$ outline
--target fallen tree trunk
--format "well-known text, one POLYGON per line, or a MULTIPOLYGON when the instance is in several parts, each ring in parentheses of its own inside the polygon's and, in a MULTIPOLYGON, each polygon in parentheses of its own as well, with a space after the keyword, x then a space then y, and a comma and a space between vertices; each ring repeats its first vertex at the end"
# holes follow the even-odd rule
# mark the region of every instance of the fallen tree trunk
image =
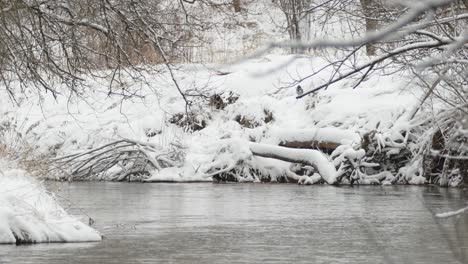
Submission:
POLYGON ((273 129, 271 133, 267 137, 268 144, 269 143, 275 144, 274 143, 278 144, 283 141, 307 141, 328 142, 332 142, 341 144, 356 141, 361 141, 360 135, 352 131, 341 129, 333 127, 328 127, 326 128, 320 128, 298 129, 273 129))
POLYGON ((325 152, 331 153, 334 150, 339 146, 343 144, 349 144, 353 142, 360 142, 361 140, 360 136, 356 133, 351 131, 331 127, 329 128, 321 128, 299 129, 294 130, 286 129, 276 129, 272 131, 262 143, 273 144, 289 148, 319 149, 325 152))
POLYGON ((271 158, 293 163, 300 163, 312 166, 316 168, 324 180, 329 184, 337 184, 337 172, 332 162, 330 162, 324 154, 317 150, 295 149, 277 146, 258 143, 249 143, 249 147, 253 155, 267 158, 271 158))
POLYGON ((329 142, 309 141, 282 141, 278 146, 290 148, 311 149, 316 149, 321 150, 329 154, 333 152, 337 147, 341 145, 341 144, 334 142, 329 142))

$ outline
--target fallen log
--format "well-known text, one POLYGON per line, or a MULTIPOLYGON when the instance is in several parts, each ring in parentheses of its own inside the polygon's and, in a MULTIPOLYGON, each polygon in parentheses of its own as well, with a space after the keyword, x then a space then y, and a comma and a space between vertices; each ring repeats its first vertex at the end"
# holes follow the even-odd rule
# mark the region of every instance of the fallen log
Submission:
POLYGON ((272 145, 263 144, 259 143, 249 143, 249 147, 252 154, 258 156, 267 158, 271 158, 293 163, 300 163, 312 166, 316 168, 324 180, 329 184, 337 184, 337 172, 332 162, 330 162, 324 154, 317 150, 303 149, 295 149, 272 145))
POLYGON ((354 142, 360 142, 361 138, 357 133, 347 130, 331 127, 327 128, 321 128, 299 129, 292 130, 290 129, 275 129, 261 142, 264 143, 273 144, 289 148, 314 149, 322 150, 323 152, 330 153, 342 144, 350 144, 354 142))
POLYGON ((327 154, 331 154, 337 147, 341 145, 341 144, 334 142, 329 142, 309 141, 280 141, 279 146, 290 148, 309 149, 314 149, 321 150, 327 154))

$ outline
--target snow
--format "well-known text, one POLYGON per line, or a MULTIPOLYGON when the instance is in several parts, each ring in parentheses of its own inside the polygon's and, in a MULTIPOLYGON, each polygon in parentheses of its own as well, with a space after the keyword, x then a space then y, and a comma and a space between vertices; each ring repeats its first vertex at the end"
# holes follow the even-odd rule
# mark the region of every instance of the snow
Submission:
POLYGON ((203 178, 198 176, 195 170, 190 168, 186 168, 182 169, 177 167, 168 167, 170 168, 165 168, 159 171, 155 171, 149 178, 143 181, 150 182, 211 182, 212 179, 208 177, 203 178))
POLYGON ((312 185, 320 181, 322 178, 323 177, 316 173, 311 176, 304 175, 299 178, 298 183, 300 185, 312 185))
POLYGON ((334 158, 334 162, 335 166, 337 166, 346 159, 347 159, 354 162, 361 159, 365 156, 365 152, 363 149, 355 150, 351 147, 348 145, 340 145, 342 146, 338 146, 332 154, 331 157, 334 158))
POLYGON ((332 184, 336 183, 337 172, 335 168, 331 162, 327 158, 324 154, 317 150, 293 149, 264 144, 252 143, 249 146, 253 153, 256 153, 260 155, 269 155, 273 154, 280 157, 296 161, 301 161, 305 164, 316 166, 321 176, 327 183, 332 184))
MULTIPOLYGON (((207 107, 207 102, 195 98, 194 109, 198 117, 207 121, 204 129, 190 133, 168 121, 173 115, 185 111, 184 103, 166 72, 156 76, 144 73, 146 85, 125 76, 126 91, 135 92, 138 96, 124 97, 107 94, 109 85, 107 80, 88 80, 87 84, 90 88, 81 98, 61 96, 56 99, 46 95, 39 100, 32 91, 20 97, 18 107, 9 102, 5 91, 0 89, 0 122, 8 122, 26 144, 38 154, 49 156, 61 156, 89 150, 110 142, 124 138, 158 145, 163 150, 174 143, 184 147, 184 163, 180 166, 152 173, 148 181, 206 181, 211 179, 205 172, 210 168, 219 148, 227 138, 241 142, 250 141, 265 144, 276 144, 281 140, 300 140, 311 136, 318 141, 330 141, 349 144, 360 142, 362 134, 376 129, 384 147, 395 135, 390 131, 405 128, 407 122, 400 121, 402 113, 418 104, 418 90, 406 89, 411 83, 404 75, 371 75, 358 89, 353 89, 353 81, 333 85, 326 89, 298 101, 294 85, 286 86, 328 64, 327 60, 312 56, 270 55, 232 65, 179 65, 176 75, 183 90, 198 88, 210 94, 218 93, 225 97, 231 92, 240 98, 235 103, 227 105, 224 110, 207 107), (257 126, 249 128, 243 126, 236 121, 237 115, 251 120, 257 126), (273 119, 269 122, 265 122, 265 111, 271 112, 273 119), (217 75, 217 70, 230 73, 226 75, 217 75)), ((316 78, 306 80, 300 83, 306 92, 329 78, 329 69, 317 74, 316 78)), ((232 150, 244 152, 233 155, 226 155, 225 159, 235 159, 247 153, 244 149, 232 150)), ((325 174, 332 178, 333 171, 328 167, 325 174)), ((259 168, 273 172, 258 164, 259 168)), ((61 177, 64 175, 51 175, 51 177, 61 177)), ((256 157, 252 162, 261 162, 256 157)))
POLYGON ((425 177, 421 176, 415 176, 414 178, 413 176, 409 182, 409 184, 416 185, 424 185, 427 181, 425 177))
POLYGON ((0 203, 0 243, 18 243, 22 242, 31 243, 54 242, 80 242, 101 241, 101 235, 92 228, 84 224, 74 217, 68 214, 57 202, 52 194, 48 193, 42 184, 30 176, 23 170, 9 168, 5 168, 5 161, 0 161, 0 203))
POLYGON ((407 180, 409 184, 416 185, 422 185, 426 183, 427 182, 425 178, 425 177, 422 176, 422 168, 420 164, 423 160, 419 159, 412 162, 401 168, 400 168, 398 173, 403 176, 403 178, 407 180))
POLYGON ((361 138, 358 134, 352 131, 331 127, 324 128, 313 128, 293 130, 294 129, 272 129, 266 137, 266 139, 262 142, 272 144, 278 144, 285 141, 306 141, 329 142, 334 142, 344 144, 351 144, 356 142, 360 142, 361 138))
POLYGON ((391 186, 392 185, 391 181, 385 180, 382 182, 382 186, 391 186))

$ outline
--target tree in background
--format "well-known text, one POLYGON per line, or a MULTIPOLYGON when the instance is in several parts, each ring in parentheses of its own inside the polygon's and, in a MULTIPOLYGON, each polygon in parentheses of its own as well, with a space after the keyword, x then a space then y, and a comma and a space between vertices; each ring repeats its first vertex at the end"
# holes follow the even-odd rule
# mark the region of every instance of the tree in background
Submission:
POLYGON ((241 0, 233 0, 233 3, 234 11, 238 13, 239 12, 241 12, 241 0))
MULTIPOLYGON (((172 64, 190 56, 189 51, 195 45, 203 45, 202 33, 215 26, 206 14, 210 12, 227 12, 222 8, 231 4, 228 2, 219 4, 211 1, 135 1, 131 0, 117 1, 101 0, 97 1, 81 0, 67 1, 8 0, 0 2, 0 51, 2 55, 0 66, 0 80, 13 97, 15 92, 10 84, 12 80, 19 80, 24 89, 30 84, 36 87, 41 87, 55 96, 60 92, 55 87, 54 83, 64 83, 76 94, 86 74, 95 77, 104 77, 101 69, 108 69, 106 75, 116 82, 122 72, 138 72, 151 69, 156 72, 161 68, 150 66, 163 63, 169 71, 173 72, 172 64)), ((112 85, 109 92, 113 94, 112 85)), ((241 1, 235 1, 236 6, 241 1)))
MULTIPOLYGON (((377 5, 375 0, 360 0, 360 1, 363 11, 364 17, 365 15, 366 32, 372 32, 377 30, 377 22, 378 12, 377 5)), ((376 48, 375 46, 371 44, 367 44, 366 47, 366 51, 367 55, 372 56, 376 55, 376 48)))

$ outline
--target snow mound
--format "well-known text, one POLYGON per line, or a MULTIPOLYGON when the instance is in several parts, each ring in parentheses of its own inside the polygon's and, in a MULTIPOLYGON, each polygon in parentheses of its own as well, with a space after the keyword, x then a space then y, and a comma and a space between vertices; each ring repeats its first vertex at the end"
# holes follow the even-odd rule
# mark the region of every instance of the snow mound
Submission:
POLYGON ((101 235, 96 231, 68 214, 47 191, 41 183, 27 175, 25 171, 16 169, 8 169, 2 172, 0 169, 0 243, 14 243, 18 244, 25 243, 64 242, 88 242, 101 240, 101 235))

